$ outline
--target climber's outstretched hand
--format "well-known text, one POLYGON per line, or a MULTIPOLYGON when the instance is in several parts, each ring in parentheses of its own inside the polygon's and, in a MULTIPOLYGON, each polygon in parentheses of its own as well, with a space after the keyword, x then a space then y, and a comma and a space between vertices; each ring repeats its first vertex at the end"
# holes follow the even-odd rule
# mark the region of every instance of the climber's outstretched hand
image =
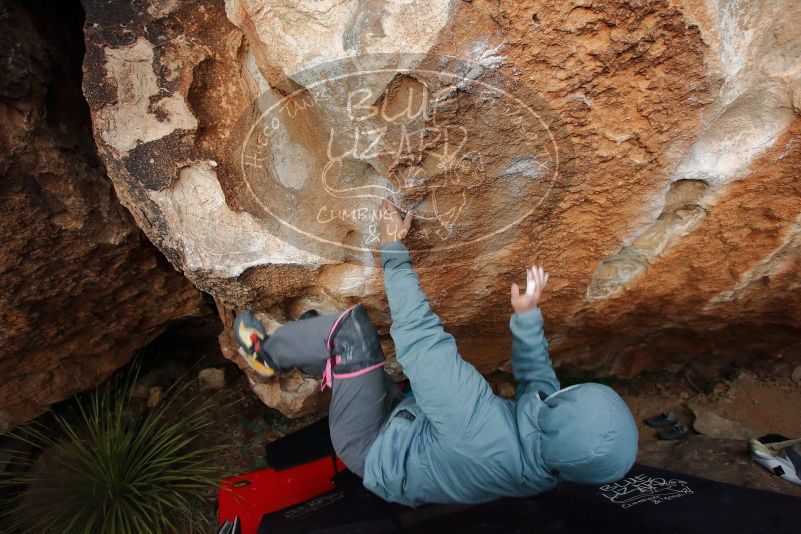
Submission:
POLYGON ((403 219, 395 206, 389 199, 384 199, 379 209, 379 230, 382 245, 403 239, 407 236, 412 224, 413 215, 411 209, 403 219))
POLYGON ((536 308, 548 279, 548 275, 541 266, 534 266, 526 269, 527 277, 527 285, 525 293, 521 294, 517 283, 512 283, 511 288, 511 304, 516 313, 522 313, 536 308))

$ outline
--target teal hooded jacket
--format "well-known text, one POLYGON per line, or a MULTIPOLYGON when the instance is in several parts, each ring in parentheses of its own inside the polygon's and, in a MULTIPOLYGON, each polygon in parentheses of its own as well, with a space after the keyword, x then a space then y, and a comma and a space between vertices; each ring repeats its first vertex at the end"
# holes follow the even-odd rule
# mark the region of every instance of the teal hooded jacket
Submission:
POLYGON ((590 383, 573 386, 561 390, 549 358, 540 309, 513 315, 509 324, 513 335, 511 359, 516 386, 516 401, 505 400, 495 395, 487 381, 459 355, 454 338, 446 333, 423 293, 406 248, 397 241, 381 247, 386 289, 392 317, 391 335, 395 344, 397 358, 411 383, 415 397, 403 400, 393 411, 369 451, 365 463, 364 486, 386 500, 412 506, 428 503, 480 503, 502 497, 534 495, 552 489, 560 479, 589 484, 604 484, 623 478, 635 461, 638 437, 635 421, 624 401, 608 386, 590 383))

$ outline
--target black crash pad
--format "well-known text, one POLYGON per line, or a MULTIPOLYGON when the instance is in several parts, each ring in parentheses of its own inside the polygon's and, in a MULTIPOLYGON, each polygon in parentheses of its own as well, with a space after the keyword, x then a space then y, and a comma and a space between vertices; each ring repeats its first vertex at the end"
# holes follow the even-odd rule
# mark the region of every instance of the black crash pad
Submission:
POLYGON ((333 456, 335 452, 331 442, 328 418, 326 417, 300 430, 266 445, 265 450, 265 456, 266 462, 269 467, 280 471, 303 464, 328 456, 333 456))
POLYGON ((635 465, 627 477, 617 483, 599 487, 562 483, 554 491, 535 497, 519 499, 503 499, 479 505, 431 505, 415 509, 387 503, 363 488, 357 478, 351 474, 340 475, 336 490, 296 506, 262 517, 259 534, 314 532, 321 533, 442 532, 555 533, 588 533, 711 534, 715 533, 738 534, 795 534, 799 532, 800 498, 716 482, 692 476, 639 465, 635 465))

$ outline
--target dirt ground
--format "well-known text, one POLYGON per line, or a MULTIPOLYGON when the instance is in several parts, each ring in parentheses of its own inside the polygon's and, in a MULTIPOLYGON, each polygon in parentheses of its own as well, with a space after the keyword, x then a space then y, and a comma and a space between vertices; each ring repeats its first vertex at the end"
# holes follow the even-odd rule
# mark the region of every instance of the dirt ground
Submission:
POLYGON ((640 440, 639 463, 672 470, 724 482, 797 496, 801 496, 801 487, 785 481, 773 475, 750 459, 747 441, 739 439, 718 439, 702 435, 692 430, 694 414, 690 406, 711 411, 721 417, 738 423, 756 438, 768 433, 780 434, 792 438, 801 436, 801 385, 789 378, 760 378, 748 372, 743 372, 732 380, 719 382, 709 394, 697 392, 686 382, 659 383, 635 381, 622 393, 639 423, 640 440), (657 431, 644 424, 643 420, 665 411, 674 411, 682 423, 692 428, 690 435, 682 441, 661 441, 656 438, 657 431))

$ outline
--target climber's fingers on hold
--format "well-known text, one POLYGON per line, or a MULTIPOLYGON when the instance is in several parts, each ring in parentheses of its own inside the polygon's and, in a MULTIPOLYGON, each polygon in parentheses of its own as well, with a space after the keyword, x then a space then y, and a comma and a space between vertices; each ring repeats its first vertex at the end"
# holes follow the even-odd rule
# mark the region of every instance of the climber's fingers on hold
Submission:
POLYGON ((412 224, 413 218, 413 214, 412 210, 409 210, 404 218, 403 222, 403 226, 407 233, 410 229, 412 224))
POLYGON ((517 283, 512 283, 511 286, 511 296, 512 302, 513 304, 520 299, 520 294, 519 287, 517 283))

